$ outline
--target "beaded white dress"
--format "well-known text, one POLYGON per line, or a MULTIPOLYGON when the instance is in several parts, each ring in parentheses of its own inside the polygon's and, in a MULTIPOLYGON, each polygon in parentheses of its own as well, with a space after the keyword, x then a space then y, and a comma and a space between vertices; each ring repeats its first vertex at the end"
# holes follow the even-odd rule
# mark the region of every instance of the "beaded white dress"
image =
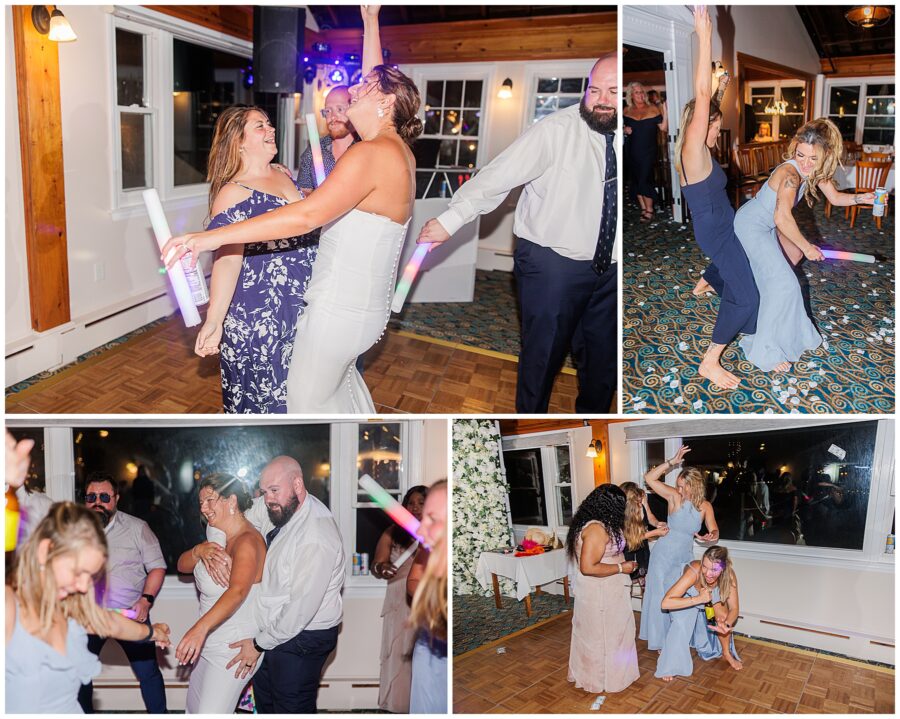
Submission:
POLYGON ((382 336, 389 320, 399 260, 410 222, 400 225, 386 217, 354 209, 323 228, 305 299, 307 306, 298 322, 293 354, 287 380, 287 412, 292 413, 337 413, 344 414, 373 413, 375 408, 370 393, 355 365, 357 358, 373 346, 382 336))

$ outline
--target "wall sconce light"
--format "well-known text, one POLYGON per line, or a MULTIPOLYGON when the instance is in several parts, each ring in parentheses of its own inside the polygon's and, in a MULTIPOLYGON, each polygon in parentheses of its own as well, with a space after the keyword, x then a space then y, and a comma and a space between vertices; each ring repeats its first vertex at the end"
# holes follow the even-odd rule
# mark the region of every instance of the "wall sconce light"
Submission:
POLYGON ((512 93, 513 83, 510 78, 506 78, 503 82, 499 91, 497 97, 501 99, 508 99, 512 98, 512 93))
POLYGON ((37 32, 41 34, 47 34, 51 41, 60 42, 69 42, 77 40, 77 36, 63 13, 54 4, 52 12, 48 12, 46 5, 32 7, 32 21, 37 32))
POLYGON ((597 458, 602 450, 602 441, 598 439, 593 439, 590 443, 587 448, 585 456, 589 458, 597 458))

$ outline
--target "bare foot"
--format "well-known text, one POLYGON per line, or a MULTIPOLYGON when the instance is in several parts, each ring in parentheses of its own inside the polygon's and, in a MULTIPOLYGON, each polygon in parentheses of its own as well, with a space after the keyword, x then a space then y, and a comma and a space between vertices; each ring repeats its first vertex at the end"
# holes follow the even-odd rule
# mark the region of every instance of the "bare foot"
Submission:
POLYGON ((670 682, 675 678, 672 676, 663 676, 665 677, 661 677, 662 681, 666 682, 670 682))
POLYGON ((736 671, 740 671, 743 667, 742 662, 729 654, 724 655, 726 660, 732 668, 736 671))
POLYGON ((788 372, 792 367, 791 363, 786 361, 774 367, 774 372, 788 372))
POLYGON ((707 282, 705 278, 701 277, 701 278, 695 286, 692 291, 692 295, 699 296, 706 293, 714 290, 712 286, 707 282))
POLYGON ((708 379, 714 384, 725 389, 736 389, 740 383, 740 379, 722 367, 718 362, 707 356, 703 360, 698 369, 698 374, 708 379))

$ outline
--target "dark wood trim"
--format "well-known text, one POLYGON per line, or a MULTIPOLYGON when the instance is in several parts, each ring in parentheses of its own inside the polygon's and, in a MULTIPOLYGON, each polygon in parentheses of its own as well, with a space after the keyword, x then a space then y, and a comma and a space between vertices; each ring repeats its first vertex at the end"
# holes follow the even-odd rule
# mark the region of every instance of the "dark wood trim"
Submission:
POLYGON ((56 43, 36 31, 31 20, 31 5, 12 6, 22 175, 22 187, 24 199, 24 222, 31 324, 34 331, 43 332, 70 321, 65 192, 58 50, 56 43))
POLYGON ((739 144, 743 144, 743 134, 745 118, 744 113, 745 100, 744 99, 746 78, 745 71, 747 67, 763 70, 783 79, 800 79, 805 81, 805 89, 804 122, 813 119, 815 87, 815 75, 786 66, 740 52, 737 52, 737 68, 738 120, 737 137, 739 144))
MULTIPOLYGON (((382 46, 391 52, 390 62, 400 64, 490 61, 517 61, 592 58, 618 49, 616 13, 606 12, 513 19, 483 20, 381 27, 382 46)), ((361 31, 357 29, 321 31, 318 38, 332 45, 331 54, 338 56, 351 52, 359 52, 362 44, 361 31)))
POLYGON ((858 56, 838 58, 826 58, 820 60, 822 73, 828 77, 849 77, 894 76, 895 54, 881 54, 880 55, 858 56))
POLYGON ((219 5, 215 6, 197 5, 145 5, 146 8, 226 34, 234 36, 252 43, 253 39, 253 7, 249 5, 219 5))

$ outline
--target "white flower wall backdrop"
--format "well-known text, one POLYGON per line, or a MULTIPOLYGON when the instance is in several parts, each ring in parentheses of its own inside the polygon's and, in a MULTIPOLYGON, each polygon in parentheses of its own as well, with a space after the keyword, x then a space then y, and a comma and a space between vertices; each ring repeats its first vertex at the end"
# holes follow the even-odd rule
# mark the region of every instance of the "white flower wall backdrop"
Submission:
MULTIPOLYGON (((453 493, 452 497, 453 519, 453 559, 454 593, 459 594, 479 594, 485 596, 492 594, 492 589, 483 590, 475 577, 476 564, 483 551, 511 545, 512 539, 507 510, 508 484, 501 464, 499 431, 496 422, 485 420, 456 420, 453 424, 453 493)), ((501 592, 508 595, 514 595, 514 585, 510 579, 501 578, 501 592)))

